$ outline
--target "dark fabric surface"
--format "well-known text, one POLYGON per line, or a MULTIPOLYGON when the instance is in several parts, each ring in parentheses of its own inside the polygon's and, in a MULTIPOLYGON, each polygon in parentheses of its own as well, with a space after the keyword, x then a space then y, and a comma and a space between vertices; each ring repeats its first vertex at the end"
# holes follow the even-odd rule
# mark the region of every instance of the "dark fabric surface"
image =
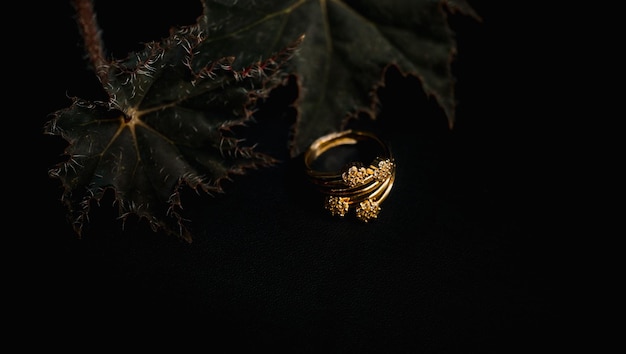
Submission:
MULTIPOLYGON (((396 183, 378 219, 365 225, 352 218, 332 218, 322 207, 320 198, 305 179, 301 155, 292 159, 279 147, 267 145, 284 159, 277 166, 238 176, 224 186, 227 193, 213 197, 196 197, 190 206, 194 222, 194 240, 191 244, 150 230, 142 223, 129 222, 123 231, 106 197, 79 241, 65 220, 56 182, 47 178, 47 170, 62 148, 55 140, 38 135, 40 156, 35 174, 43 194, 34 213, 46 228, 29 241, 32 252, 23 261, 38 265, 36 274, 29 278, 36 318, 52 326, 62 319, 71 325, 62 332, 112 332, 152 328, 197 331, 212 339, 207 348, 226 343, 233 349, 253 347, 300 352, 371 352, 506 353, 544 348, 554 319, 551 306, 552 272, 549 268, 554 242, 541 225, 551 202, 536 189, 540 159, 536 159, 535 123, 521 91, 513 83, 528 76, 516 65, 526 46, 511 34, 507 43, 500 40, 510 29, 510 14, 476 2, 475 8, 485 21, 481 23, 457 14, 450 17, 452 28, 457 32, 458 54, 454 63, 458 104, 456 129, 449 131, 442 111, 422 92, 418 81, 390 72, 386 89, 380 92, 383 110, 375 125, 355 121, 354 126, 372 130, 389 142, 397 162, 396 183)), ((65 95, 97 96, 97 82, 87 67, 70 6, 59 5, 58 15, 46 17, 43 39, 57 47, 40 88, 47 102, 36 107, 34 130, 40 129, 49 114, 70 104, 65 95)), ((131 26, 136 36, 118 36, 114 18, 102 23, 106 40, 118 43, 115 49, 123 53, 156 32, 166 36, 168 26, 144 33, 131 26)), ((167 10, 175 21, 188 22, 182 11, 167 10)))

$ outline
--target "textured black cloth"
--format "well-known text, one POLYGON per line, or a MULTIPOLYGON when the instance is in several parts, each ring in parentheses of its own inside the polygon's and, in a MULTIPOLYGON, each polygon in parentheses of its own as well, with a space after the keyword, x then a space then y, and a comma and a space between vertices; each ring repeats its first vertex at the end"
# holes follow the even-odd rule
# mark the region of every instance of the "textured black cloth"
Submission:
MULTIPOLYGON (((196 199, 191 206, 195 236, 192 244, 149 230, 146 225, 130 221, 123 231, 108 198, 94 215, 81 240, 76 239, 64 217, 58 185, 45 174, 61 147, 50 137, 38 137, 42 154, 36 173, 40 195, 34 213, 45 229, 29 239, 32 252, 24 261, 36 265, 37 273, 29 279, 36 317, 51 326, 61 319, 72 325, 63 332, 115 333, 150 328, 156 332, 188 330, 212 338, 207 349, 224 343, 234 350, 251 347, 306 352, 508 353, 547 347, 542 342, 550 338, 552 273, 549 267, 554 244, 542 224, 551 201, 537 189, 541 160, 536 158, 531 100, 513 83, 528 77, 517 61, 527 47, 509 32, 512 13, 498 12, 477 2, 476 9, 483 18, 482 23, 455 13, 449 17, 459 46, 453 65, 458 101, 456 127, 451 131, 433 98, 425 96, 416 78, 405 78, 393 70, 387 75, 387 87, 380 92, 382 111, 377 123, 354 122, 352 126, 373 131, 390 144, 397 163, 397 180, 376 221, 365 224, 350 216, 343 219, 328 216, 318 195, 305 178, 301 154, 292 159, 279 147, 272 147, 284 160, 276 166, 236 177, 225 185, 226 194, 196 199)), ((42 127, 47 115, 70 104, 63 94, 85 96, 98 85, 86 64, 70 6, 42 21, 50 27, 41 36, 58 48, 50 56, 41 92, 48 100, 36 109, 42 127)), ((103 24, 105 40, 114 41, 117 29, 111 23, 103 24)), ((174 8, 166 10, 173 17, 178 13, 174 8)))

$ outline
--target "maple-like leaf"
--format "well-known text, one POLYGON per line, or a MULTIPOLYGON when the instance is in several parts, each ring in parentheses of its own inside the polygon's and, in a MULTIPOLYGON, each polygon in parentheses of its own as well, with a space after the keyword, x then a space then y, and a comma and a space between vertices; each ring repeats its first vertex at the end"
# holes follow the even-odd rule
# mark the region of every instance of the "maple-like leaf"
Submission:
POLYGON ((298 76, 301 86, 299 102, 299 114, 293 142, 292 157, 303 152, 313 140, 324 134, 341 129, 347 119, 361 112, 375 119, 378 101, 374 93, 376 85, 380 84, 384 70, 389 64, 395 64, 407 74, 415 75, 419 78, 426 93, 434 97, 445 112, 451 128, 455 119, 454 79, 451 72, 451 62, 456 52, 454 35, 447 22, 447 14, 456 12, 481 19, 465 0, 287 0, 259 1, 204 0, 205 12, 199 24, 207 29, 207 46, 214 47, 216 42, 227 42, 242 49, 232 65, 241 66, 258 57, 266 57, 269 53, 285 46, 301 33, 306 35, 298 56, 287 65, 298 76))
POLYGON ((274 52, 263 59, 257 58, 238 71, 232 67, 234 57, 214 53, 201 47, 206 41, 204 28, 194 25, 172 30, 170 36, 159 42, 148 42, 144 49, 121 60, 104 60, 94 54, 95 68, 109 98, 107 102, 91 101, 75 97, 68 108, 55 112, 45 127, 45 133, 61 136, 69 143, 64 154, 68 157, 49 172, 63 184, 62 199, 68 208, 74 229, 80 237, 84 225, 88 221, 92 204, 101 200, 108 189, 113 191, 120 217, 124 219, 131 215, 147 220, 154 230, 163 230, 191 242, 192 237, 182 213, 181 188, 187 187, 210 194, 222 192, 221 181, 252 168, 274 164, 274 158, 243 145, 230 132, 236 127, 245 125, 251 118, 256 100, 265 96, 282 79, 279 66, 292 57, 302 38, 298 37, 279 51, 274 52))

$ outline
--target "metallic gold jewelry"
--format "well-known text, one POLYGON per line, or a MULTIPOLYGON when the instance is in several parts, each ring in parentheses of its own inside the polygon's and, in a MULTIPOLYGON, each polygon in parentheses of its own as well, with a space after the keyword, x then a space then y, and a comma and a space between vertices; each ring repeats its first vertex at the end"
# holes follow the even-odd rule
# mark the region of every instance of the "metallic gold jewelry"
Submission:
POLYGON ((351 209, 355 210, 356 217, 360 220, 366 222, 377 218, 381 210, 380 204, 387 198, 392 188, 395 178, 396 166, 389 147, 377 137, 369 132, 352 130, 347 130, 323 136, 314 141, 304 154, 304 162, 307 174, 310 180, 325 197, 324 207, 334 216, 344 217, 351 209), (376 156, 369 164, 365 164, 361 161, 351 161, 340 170, 322 170, 313 166, 322 156, 333 155, 332 150, 340 147, 353 146, 358 149, 356 144, 371 144, 376 152, 376 156))

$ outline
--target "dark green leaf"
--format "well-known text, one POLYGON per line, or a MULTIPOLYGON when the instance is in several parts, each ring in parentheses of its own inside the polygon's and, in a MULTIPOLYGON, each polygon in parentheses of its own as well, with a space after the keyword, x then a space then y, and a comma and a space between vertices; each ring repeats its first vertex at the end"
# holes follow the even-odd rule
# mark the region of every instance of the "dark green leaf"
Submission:
POLYGON ((191 236, 181 212, 180 188, 187 187, 209 193, 222 193, 220 182, 235 174, 242 174, 248 169, 275 163, 272 156, 256 152, 250 147, 244 147, 228 132, 235 127, 246 124, 252 113, 250 109, 257 99, 269 93, 266 86, 273 87, 280 78, 277 67, 290 57, 298 43, 293 43, 284 50, 262 61, 256 60, 241 70, 232 70, 232 57, 216 58, 197 50, 203 40, 200 28, 193 26, 174 33, 161 43, 148 43, 144 50, 123 60, 108 63, 103 81, 110 98, 109 102, 90 102, 75 97, 70 108, 56 112, 46 126, 46 133, 58 135, 70 142, 65 152, 69 158, 50 172, 62 181, 64 189, 63 199, 69 209, 76 232, 80 235, 89 215, 92 202, 101 200, 108 189, 113 190, 121 218, 136 215, 148 221, 154 230, 161 229, 190 241, 191 236))
POLYGON ((395 64, 406 73, 416 75, 421 81, 425 92, 435 98, 445 112, 452 128, 455 117, 454 79, 451 73, 451 62, 456 52, 454 37, 446 18, 450 11, 478 17, 466 1, 404 0, 381 1, 373 0, 288 0, 266 1, 204 0, 205 12, 199 24, 207 29, 206 52, 228 55, 235 54, 237 58, 233 64, 237 68, 283 47, 303 33, 306 37, 297 55, 289 64, 289 68, 298 75, 302 86, 293 155, 297 155, 319 136, 340 129, 346 116, 361 110, 375 118, 377 103, 372 89, 381 82, 383 71, 388 64, 395 64))

